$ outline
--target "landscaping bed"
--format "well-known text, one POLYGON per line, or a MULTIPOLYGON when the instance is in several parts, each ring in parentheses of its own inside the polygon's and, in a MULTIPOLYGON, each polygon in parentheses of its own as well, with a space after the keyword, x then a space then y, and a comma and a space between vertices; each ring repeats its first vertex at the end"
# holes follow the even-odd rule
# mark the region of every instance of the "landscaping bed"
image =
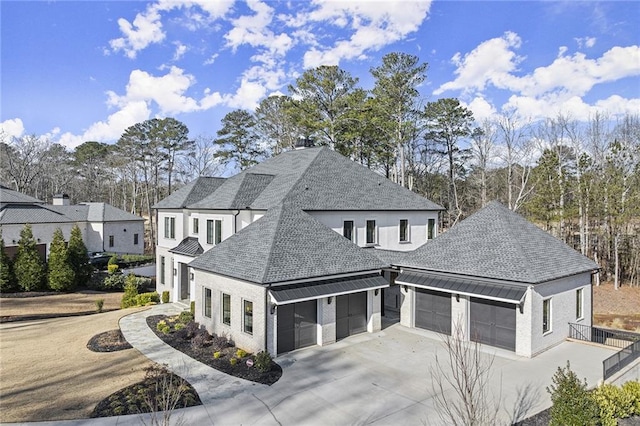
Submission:
POLYGON ((212 336, 197 323, 193 321, 186 321, 177 317, 168 317, 164 315, 147 316, 147 323, 157 336, 167 344, 193 358, 209 366, 232 376, 263 384, 270 385, 276 382, 282 376, 282 369, 277 363, 273 362, 268 354, 263 353, 257 354, 249 354, 234 346, 230 340, 223 336, 212 336), (158 330, 158 322, 165 329, 166 333, 158 330))
POLYGON ((94 352, 113 352, 133 348, 125 339, 120 329, 116 329, 100 333, 92 337, 87 344, 88 349, 94 352))

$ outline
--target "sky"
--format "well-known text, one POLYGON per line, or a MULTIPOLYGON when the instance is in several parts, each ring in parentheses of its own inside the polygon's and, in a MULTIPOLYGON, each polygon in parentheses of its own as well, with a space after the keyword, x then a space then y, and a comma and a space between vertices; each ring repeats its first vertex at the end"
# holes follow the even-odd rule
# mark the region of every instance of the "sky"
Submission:
POLYGON ((427 78, 419 89, 424 103, 454 96, 473 111, 478 122, 506 111, 534 121, 562 113, 578 120, 587 120, 597 111, 612 116, 640 113, 640 1, 541 1, 301 1, 162 0, 153 2, 133 1, 0 1, 0 129, 8 136, 38 135, 71 149, 87 141, 115 143, 127 127, 151 118, 173 117, 188 125, 191 137, 214 137, 224 115, 235 109, 253 110, 262 99, 273 94, 289 94, 287 89, 305 70, 324 65, 338 65, 359 79, 359 85, 366 90, 374 87, 370 69, 380 65, 382 56, 393 51, 412 54, 429 64, 427 78))

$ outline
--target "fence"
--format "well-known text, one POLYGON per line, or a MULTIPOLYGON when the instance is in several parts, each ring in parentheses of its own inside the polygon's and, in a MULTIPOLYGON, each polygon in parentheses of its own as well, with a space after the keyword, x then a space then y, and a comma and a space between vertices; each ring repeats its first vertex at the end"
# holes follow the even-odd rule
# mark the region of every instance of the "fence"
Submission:
POLYGON ((603 377, 604 381, 639 357, 640 357, 640 334, 617 330, 606 329, 579 324, 569 323, 569 337, 574 339, 597 343, 622 349, 621 350, 603 361, 603 377))

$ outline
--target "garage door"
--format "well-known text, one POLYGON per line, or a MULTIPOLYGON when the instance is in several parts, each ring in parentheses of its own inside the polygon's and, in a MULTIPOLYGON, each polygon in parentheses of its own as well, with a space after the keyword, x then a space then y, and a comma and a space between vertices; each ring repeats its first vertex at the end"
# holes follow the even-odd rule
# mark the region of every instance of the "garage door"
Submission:
POLYGON ((451 334, 451 294, 424 289, 416 288, 416 293, 415 326, 421 328, 449 335, 451 334))
POLYGON ((341 339, 354 334, 365 332, 367 327, 367 292, 360 292, 336 297, 336 338, 341 339))
POLYGON ((487 300, 472 298, 470 309, 470 336, 471 340, 481 343, 513 351, 515 351, 516 335, 516 306, 512 304, 487 300))
POLYGON ((277 352, 280 353, 288 352, 295 349, 313 345, 317 343, 317 304, 316 300, 308 301, 278 306, 277 313, 277 352))

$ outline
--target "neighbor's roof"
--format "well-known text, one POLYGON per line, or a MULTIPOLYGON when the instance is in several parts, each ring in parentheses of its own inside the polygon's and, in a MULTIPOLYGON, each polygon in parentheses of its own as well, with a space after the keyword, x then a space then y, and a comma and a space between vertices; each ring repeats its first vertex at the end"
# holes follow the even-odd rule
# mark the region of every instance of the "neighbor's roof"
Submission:
POLYGON ((406 255, 397 265, 420 269, 534 284, 598 269, 597 264, 501 204, 493 201, 484 208, 462 221, 446 232, 406 255))
POLYGON ((289 151, 267 160, 221 183, 217 183, 205 189, 200 179, 194 184, 183 189, 184 193, 178 191, 154 206, 156 208, 241 209, 249 208, 259 210, 266 210, 283 203, 295 206, 303 210, 374 210, 378 211, 393 210, 442 210, 442 207, 415 193, 392 182, 388 179, 326 147, 289 151), (207 195, 196 200, 188 200, 185 194, 201 184, 204 192, 209 191, 207 195))
POLYGON ((44 204, 44 201, 38 199, 19 192, 11 189, 0 184, 0 207, 6 204, 44 204))
MULTIPOLYGON (((80 205, 88 206, 87 218, 86 220, 90 222, 103 222, 126 221, 145 221, 142 217, 133 214, 117 208, 111 205, 106 203, 88 202, 80 203, 80 205)), ((75 207, 73 206, 62 206, 65 207, 75 207)))
POLYGON ((156 209, 165 208, 169 209, 176 208, 184 208, 199 201, 213 193, 218 187, 224 183, 226 179, 217 177, 200 177, 195 180, 182 187, 151 207, 156 209))
POLYGON ((281 205, 271 209, 261 218, 198 257, 189 263, 190 267, 255 283, 266 284, 374 270, 389 266, 367 250, 360 248, 337 233, 322 224, 306 213, 296 208, 281 205))

